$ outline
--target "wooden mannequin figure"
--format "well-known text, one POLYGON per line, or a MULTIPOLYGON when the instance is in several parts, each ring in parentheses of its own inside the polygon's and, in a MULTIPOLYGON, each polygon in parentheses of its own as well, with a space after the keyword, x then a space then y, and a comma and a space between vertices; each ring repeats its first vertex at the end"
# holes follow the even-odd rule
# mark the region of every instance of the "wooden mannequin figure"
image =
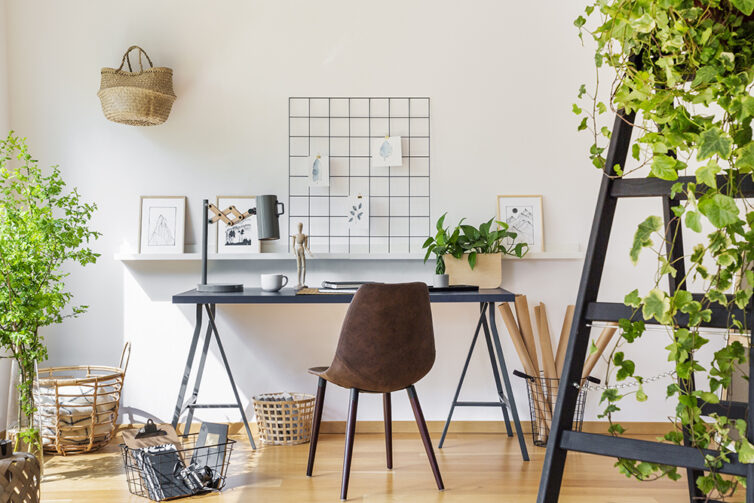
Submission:
POLYGON ((293 251, 296 257, 297 271, 297 280, 296 291, 306 287, 305 281, 306 273, 306 252, 312 257, 312 253, 309 248, 309 236, 303 233, 303 223, 299 222, 298 225, 298 233, 291 236, 292 240, 292 245, 293 251))

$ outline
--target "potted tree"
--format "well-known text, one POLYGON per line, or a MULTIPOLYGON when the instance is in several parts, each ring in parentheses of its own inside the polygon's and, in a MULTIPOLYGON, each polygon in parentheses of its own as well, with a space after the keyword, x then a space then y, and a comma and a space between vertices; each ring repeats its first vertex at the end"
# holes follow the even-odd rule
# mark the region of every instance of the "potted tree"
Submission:
MULTIPOLYGON (((596 44, 595 62, 598 67, 611 66, 610 88, 604 92, 581 85, 578 95, 586 104, 573 104, 573 110, 579 117, 578 129, 588 131, 594 142, 588 152, 593 164, 608 176, 622 176, 638 168, 649 171, 650 176, 670 181, 674 224, 666 229, 660 216, 649 214, 638 227, 628 256, 635 264, 644 248, 650 248, 657 265, 656 282, 649 290, 628 292, 624 300, 639 320, 620 320, 621 338, 611 352, 601 401, 613 435, 620 435, 626 430, 612 418, 628 395, 641 402, 647 400, 640 368, 618 346, 635 343, 645 331, 645 320, 653 320, 665 328, 669 343, 666 350, 678 380, 668 384, 666 396, 677 405, 664 441, 680 445, 685 440, 703 452, 707 470, 693 482, 709 498, 724 499, 736 490, 742 480, 721 475, 717 470, 734 452, 742 463, 754 463, 754 446, 747 438, 746 420, 711 414, 712 422, 702 418, 702 404, 719 402, 719 392, 729 389, 735 369, 748 362, 748 349, 737 340, 713 353, 701 351, 709 342, 699 328, 712 317, 712 306, 744 310, 748 318, 752 303, 754 240, 754 214, 749 203, 737 204, 754 171, 754 147, 751 124, 754 114, 754 97, 750 96, 754 75, 754 2, 744 0, 642 1, 602 0, 590 3, 575 21, 580 37, 587 33, 596 44), (635 166, 606 166, 604 154, 611 132, 599 116, 610 111, 624 110, 623 120, 633 120, 632 154, 635 166), (692 251, 677 261, 669 261, 665 250, 678 240, 681 230, 700 235, 692 251), (678 288, 670 291, 662 279, 670 273, 678 288), (693 297, 686 286, 702 293, 693 297), (590 15, 596 23, 586 26, 590 15), (685 173, 691 180, 678 178, 685 173)), ((643 481, 666 477, 680 479, 677 467, 620 458, 616 465, 623 474, 643 481)), ((728 329, 733 332, 750 330, 744 317, 728 316, 728 329)))
POLYGON ((39 328, 63 321, 66 317, 77 316, 86 311, 86 306, 76 306, 66 309, 72 299, 72 294, 66 290, 64 281, 68 273, 61 268, 71 262, 83 265, 94 263, 98 255, 88 247, 89 242, 99 237, 99 233, 89 229, 88 225, 96 206, 83 202, 76 189, 67 193, 58 167, 54 165, 46 175, 30 154, 25 140, 18 137, 11 131, 6 139, 0 142, 0 350, 13 359, 18 371, 18 410, 15 419, 17 423, 9 432, 13 437, 16 450, 24 449, 41 456, 40 436, 33 423, 35 404, 32 394, 36 364, 47 359, 47 350, 39 328))
POLYGON ((435 273, 433 281, 433 286, 441 288, 449 286, 449 277, 446 271, 445 256, 456 252, 457 242, 460 235, 460 228, 456 227, 451 233, 448 227, 444 227, 444 222, 447 212, 438 219, 436 226, 436 234, 427 238, 423 245, 427 250, 424 259, 424 263, 427 262, 431 254, 435 254, 435 273))
POLYGON ((515 242, 517 234, 508 230, 508 224, 500 221, 496 222, 493 218, 476 227, 459 222, 460 234, 452 251, 446 262, 446 266, 450 279, 450 284, 460 284, 475 285, 481 288, 498 288, 502 281, 502 257, 506 255, 522 258, 528 250, 528 244, 515 242), (497 228, 493 228, 493 224, 497 224, 497 228))

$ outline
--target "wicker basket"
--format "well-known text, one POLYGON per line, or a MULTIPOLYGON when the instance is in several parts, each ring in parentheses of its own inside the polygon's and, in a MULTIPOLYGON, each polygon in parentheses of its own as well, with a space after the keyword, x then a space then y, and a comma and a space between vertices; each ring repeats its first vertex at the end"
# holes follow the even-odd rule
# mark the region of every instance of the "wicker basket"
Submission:
POLYGON ((125 344, 118 367, 100 366, 86 366, 54 367, 39 370, 34 392, 35 403, 37 407, 36 422, 39 426, 44 450, 64 455, 89 452, 100 448, 107 444, 114 435, 122 388, 130 355, 130 343, 125 344))
POLYGON ((253 401, 261 439, 265 444, 276 445, 293 445, 309 442, 311 435, 311 430, 315 400, 313 395, 294 393, 273 393, 254 397, 253 401), (275 400, 274 397, 282 397, 286 395, 292 396, 293 400, 275 400))
POLYGON ((167 120, 176 97, 174 93, 172 79, 172 69, 164 67, 154 67, 151 60, 144 50, 137 46, 132 46, 125 52, 119 69, 107 68, 101 68, 101 86, 98 95, 101 101, 103 111, 107 119, 119 123, 138 126, 149 126, 161 124, 167 120), (139 50, 139 72, 133 72, 131 65, 129 53, 135 49, 139 50), (144 70, 142 62, 142 53, 147 60, 150 67, 144 70), (124 64, 128 64, 128 71, 123 70, 124 64))

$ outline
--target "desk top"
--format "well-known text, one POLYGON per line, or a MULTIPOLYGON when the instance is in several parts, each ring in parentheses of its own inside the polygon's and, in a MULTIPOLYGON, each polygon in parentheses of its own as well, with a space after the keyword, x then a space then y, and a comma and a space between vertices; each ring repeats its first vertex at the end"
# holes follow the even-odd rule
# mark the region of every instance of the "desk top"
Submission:
MULTIPOLYGON (((267 292, 257 288, 245 288, 243 292, 229 293, 211 293, 199 292, 195 289, 174 295, 171 303, 178 304, 320 304, 350 303, 354 294, 330 294, 296 295, 295 290, 291 288, 285 288, 278 292, 267 292)), ((458 291, 430 292, 430 302, 450 302, 454 303, 465 302, 512 302, 516 299, 514 294, 502 288, 495 289, 481 289, 477 291, 458 291)))

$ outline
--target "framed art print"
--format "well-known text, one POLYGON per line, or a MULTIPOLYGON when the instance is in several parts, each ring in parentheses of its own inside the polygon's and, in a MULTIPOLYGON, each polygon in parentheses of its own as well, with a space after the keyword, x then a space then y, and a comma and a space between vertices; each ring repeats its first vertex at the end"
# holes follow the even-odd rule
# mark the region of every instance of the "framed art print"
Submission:
POLYGON ((142 196, 140 202, 139 253, 147 254, 174 253, 184 253, 186 196, 142 196))
POLYGON ((498 195, 498 220, 507 223, 511 232, 515 232, 517 236, 514 242, 518 243, 524 242, 529 244, 529 252, 544 252, 543 224, 542 195, 518 196, 510 195, 498 195))
MULTIPOLYGON (((261 253, 261 244, 258 238, 258 232, 256 215, 253 215, 230 227, 221 220, 217 222, 217 254, 248 253, 261 253)), ((241 215, 256 206, 256 198, 252 196, 217 196, 216 205, 222 211, 233 205, 241 215)))

